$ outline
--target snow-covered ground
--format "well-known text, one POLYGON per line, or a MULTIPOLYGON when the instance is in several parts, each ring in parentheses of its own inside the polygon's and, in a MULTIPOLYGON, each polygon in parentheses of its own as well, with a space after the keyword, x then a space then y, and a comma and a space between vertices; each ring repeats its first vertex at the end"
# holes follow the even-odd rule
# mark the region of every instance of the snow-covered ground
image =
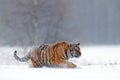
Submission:
POLYGON ((18 50, 18 55, 20 56, 24 56, 27 51, 24 51, 24 49, 17 47, 1 47, 0 50, 0 80, 49 80, 47 79, 54 80, 72 80, 70 79, 79 80, 120 80, 120 46, 91 46, 85 47, 81 47, 82 56, 79 58, 75 58, 68 60, 74 63, 78 66, 76 69, 65 69, 45 68, 47 67, 41 68, 36 68, 38 69, 33 68, 29 68, 29 62, 23 63, 17 61, 13 58, 13 54, 14 50, 18 50))

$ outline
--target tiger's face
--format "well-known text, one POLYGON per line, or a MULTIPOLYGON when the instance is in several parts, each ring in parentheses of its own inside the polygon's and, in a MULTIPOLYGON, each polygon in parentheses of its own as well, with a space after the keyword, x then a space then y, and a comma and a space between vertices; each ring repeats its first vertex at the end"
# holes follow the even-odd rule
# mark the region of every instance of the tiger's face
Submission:
POLYGON ((81 55, 80 46, 79 48, 80 43, 76 44, 70 44, 70 53, 72 57, 80 57, 81 55))

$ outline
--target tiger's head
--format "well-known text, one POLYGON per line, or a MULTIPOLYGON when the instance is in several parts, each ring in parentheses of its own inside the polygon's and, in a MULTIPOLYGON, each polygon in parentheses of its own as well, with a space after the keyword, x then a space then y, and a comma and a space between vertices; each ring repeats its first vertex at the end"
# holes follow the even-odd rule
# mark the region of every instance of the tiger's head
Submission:
POLYGON ((81 51, 79 45, 80 47, 80 43, 76 43, 78 44, 70 44, 69 47, 70 51, 70 55, 73 57, 80 57, 81 55, 81 51))
POLYGON ((54 44, 53 47, 56 51, 56 52, 59 56, 60 59, 60 55, 63 59, 63 56, 66 60, 67 59, 74 57, 80 57, 81 56, 80 43, 75 44, 77 43, 70 43, 66 41, 62 41, 64 42, 59 42, 54 44))

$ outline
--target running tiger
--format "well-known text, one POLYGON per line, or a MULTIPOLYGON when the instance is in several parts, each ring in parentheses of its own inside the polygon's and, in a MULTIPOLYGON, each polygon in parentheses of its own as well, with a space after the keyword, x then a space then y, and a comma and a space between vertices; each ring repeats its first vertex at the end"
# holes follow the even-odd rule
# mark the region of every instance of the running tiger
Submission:
POLYGON ((33 48, 35 49, 30 50, 28 54, 24 57, 21 58, 17 56, 17 51, 14 52, 14 58, 19 61, 24 62, 29 60, 30 59, 32 63, 32 66, 36 68, 45 66, 48 67, 53 67, 68 68, 73 68, 77 67, 76 65, 71 62, 66 61, 70 58, 75 57, 79 58, 77 57, 81 56, 80 46, 79 48, 80 43, 74 44, 70 44, 67 42, 59 42, 57 43, 49 45, 45 44, 44 44, 40 46, 33 48))

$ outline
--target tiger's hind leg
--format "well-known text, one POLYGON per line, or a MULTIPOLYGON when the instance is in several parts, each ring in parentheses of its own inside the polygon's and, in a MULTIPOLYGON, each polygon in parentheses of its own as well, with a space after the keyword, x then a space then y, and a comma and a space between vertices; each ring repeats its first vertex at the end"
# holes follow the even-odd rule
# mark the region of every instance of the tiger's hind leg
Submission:
POLYGON ((31 60, 32 64, 32 67, 35 68, 42 68, 43 66, 38 63, 38 61, 31 60))
POLYGON ((39 66, 40 65, 36 64, 33 60, 32 63, 33 68, 38 68, 39 66))

